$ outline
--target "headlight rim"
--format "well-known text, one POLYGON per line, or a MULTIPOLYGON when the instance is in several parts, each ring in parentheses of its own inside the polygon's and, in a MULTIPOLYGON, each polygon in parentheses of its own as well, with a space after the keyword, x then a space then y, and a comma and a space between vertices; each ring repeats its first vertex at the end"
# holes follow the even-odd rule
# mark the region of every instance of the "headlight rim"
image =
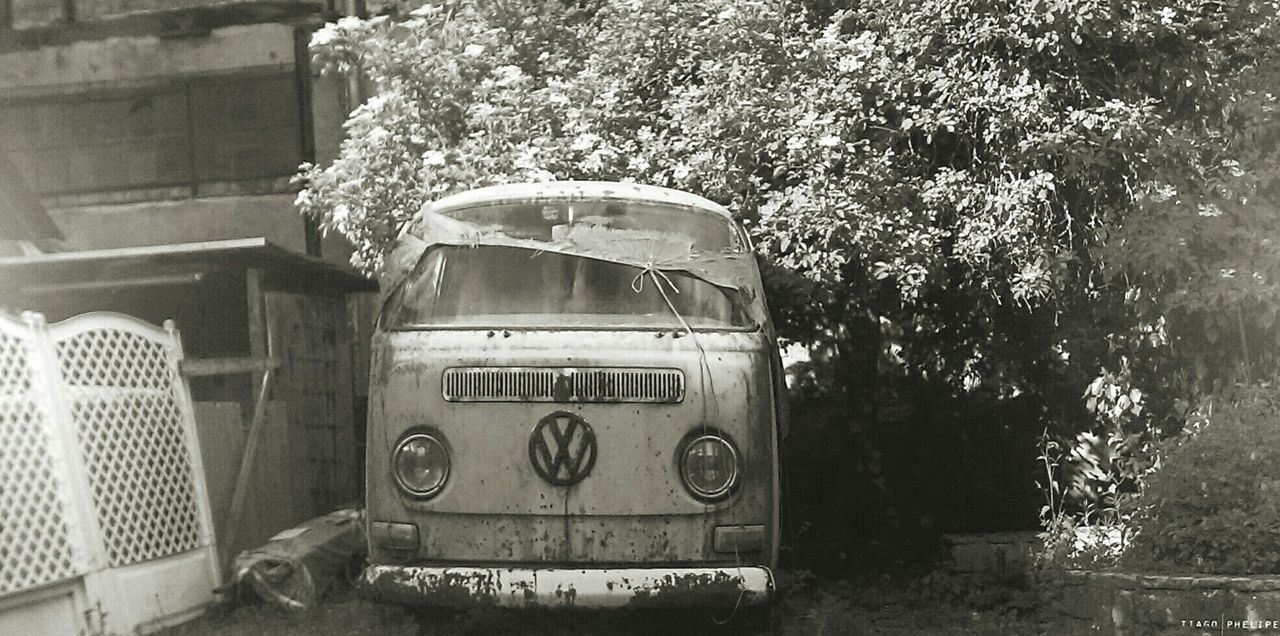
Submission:
POLYGON ((709 428, 700 428, 692 432, 683 439, 678 447, 677 458, 677 467, 681 483, 689 494, 699 502, 711 504, 723 502, 729 498, 738 490, 743 470, 743 459, 731 437, 722 431, 709 428), (732 459, 732 473, 726 484, 719 491, 712 493, 703 492, 694 486, 686 471, 686 462, 689 452, 695 445, 705 440, 721 443, 728 449, 732 459))
POLYGON ((440 432, 433 429, 416 428, 410 430, 403 434, 393 447, 390 457, 390 470, 392 478, 400 492, 415 499, 424 501, 434 498, 442 492, 449 482, 452 472, 452 452, 444 437, 440 432), (438 446, 443 453, 445 459, 444 474, 436 486, 428 490, 417 490, 409 486, 404 480, 397 466, 399 456, 409 443, 418 439, 424 439, 438 446))

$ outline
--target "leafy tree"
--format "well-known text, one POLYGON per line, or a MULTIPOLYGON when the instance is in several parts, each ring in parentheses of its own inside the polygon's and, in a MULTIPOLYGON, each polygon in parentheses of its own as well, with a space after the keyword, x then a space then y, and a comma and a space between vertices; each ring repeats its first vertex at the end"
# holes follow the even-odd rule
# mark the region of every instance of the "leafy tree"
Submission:
MULTIPOLYGON (((317 32, 311 44, 318 63, 329 69, 361 69, 376 90, 350 117, 341 155, 329 166, 304 166, 299 207, 357 245, 354 265, 374 273, 396 229, 424 203, 447 193, 493 183, 557 178, 633 180, 693 191, 730 206, 747 223, 767 264, 773 310, 785 338, 812 346, 826 385, 848 398, 855 421, 875 423, 886 386, 1035 398, 1064 435, 1090 429, 1109 441, 1116 458, 1141 458, 1160 427, 1172 425, 1206 391, 1244 364, 1273 365, 1280 275, 1280 215, 1269 199, 1276 177, 1277 2, 1266 0, 1037 0, 786 0, 476 1, 431 1, 394 18, 344 19, 317 32)), ((1124 468, 1131 478, 1147 468, 1138 460, 1124 468)))

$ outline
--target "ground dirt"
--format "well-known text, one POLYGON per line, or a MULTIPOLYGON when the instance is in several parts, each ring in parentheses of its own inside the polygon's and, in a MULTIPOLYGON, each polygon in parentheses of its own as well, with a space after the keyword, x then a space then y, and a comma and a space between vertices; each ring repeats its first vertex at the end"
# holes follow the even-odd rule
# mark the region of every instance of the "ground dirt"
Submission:
POLYGON ((377 634, 381 635, 506 634, 552 635, 567 634, 854 634, 941 634, 1028 635, 1057 633, 1033 605, 1030 592, 1005 585, 985 584, 945 574, 868 575, 849 581, 824 580, 805 574, 779 573, 780 599, 768 616, 731 616, 728 608, 720 613, 684 614, 644 612, 580 612, 479 610, 461 613, 419 613, 363 600, 345 585, 331 591, 324 602, 309 611, 292 613, 267 605, 248 603, 216 609, 198 620, 166 631, 165 636, 302 635, 377 634))

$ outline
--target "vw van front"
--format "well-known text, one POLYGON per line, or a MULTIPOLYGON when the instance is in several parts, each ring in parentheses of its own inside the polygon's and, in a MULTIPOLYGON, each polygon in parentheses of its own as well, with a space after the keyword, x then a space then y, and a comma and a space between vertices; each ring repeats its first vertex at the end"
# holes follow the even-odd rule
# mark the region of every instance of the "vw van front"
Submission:
POLYGON ((552 182, 485 187, 430 203, 406 226, 386 267, 383 304, 373 341, 366 476, 369 562, 362 581, 366 590, 382 600, 431 606, 742 607, 769 602, 779 537, 778 422, 781 377, 775 339, 763 299, 759 271, 744 234, 723 207, 700 197, 664 188, 603 182, 552 182))

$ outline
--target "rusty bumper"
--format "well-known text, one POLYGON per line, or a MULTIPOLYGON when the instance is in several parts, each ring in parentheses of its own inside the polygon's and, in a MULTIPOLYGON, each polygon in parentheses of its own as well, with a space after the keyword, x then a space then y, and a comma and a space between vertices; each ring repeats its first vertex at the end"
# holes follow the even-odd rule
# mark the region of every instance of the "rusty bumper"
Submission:
POLYGON ((364 570, 360 583, 362 590, 375 599, 403 604, 444 607, 466 607, 489 606, 501 607, 600 608, 690 608, 743 607, 768 603, 773 595, 773 576, 767 567, 570 569, 450 567, 372 565, 364 570))

